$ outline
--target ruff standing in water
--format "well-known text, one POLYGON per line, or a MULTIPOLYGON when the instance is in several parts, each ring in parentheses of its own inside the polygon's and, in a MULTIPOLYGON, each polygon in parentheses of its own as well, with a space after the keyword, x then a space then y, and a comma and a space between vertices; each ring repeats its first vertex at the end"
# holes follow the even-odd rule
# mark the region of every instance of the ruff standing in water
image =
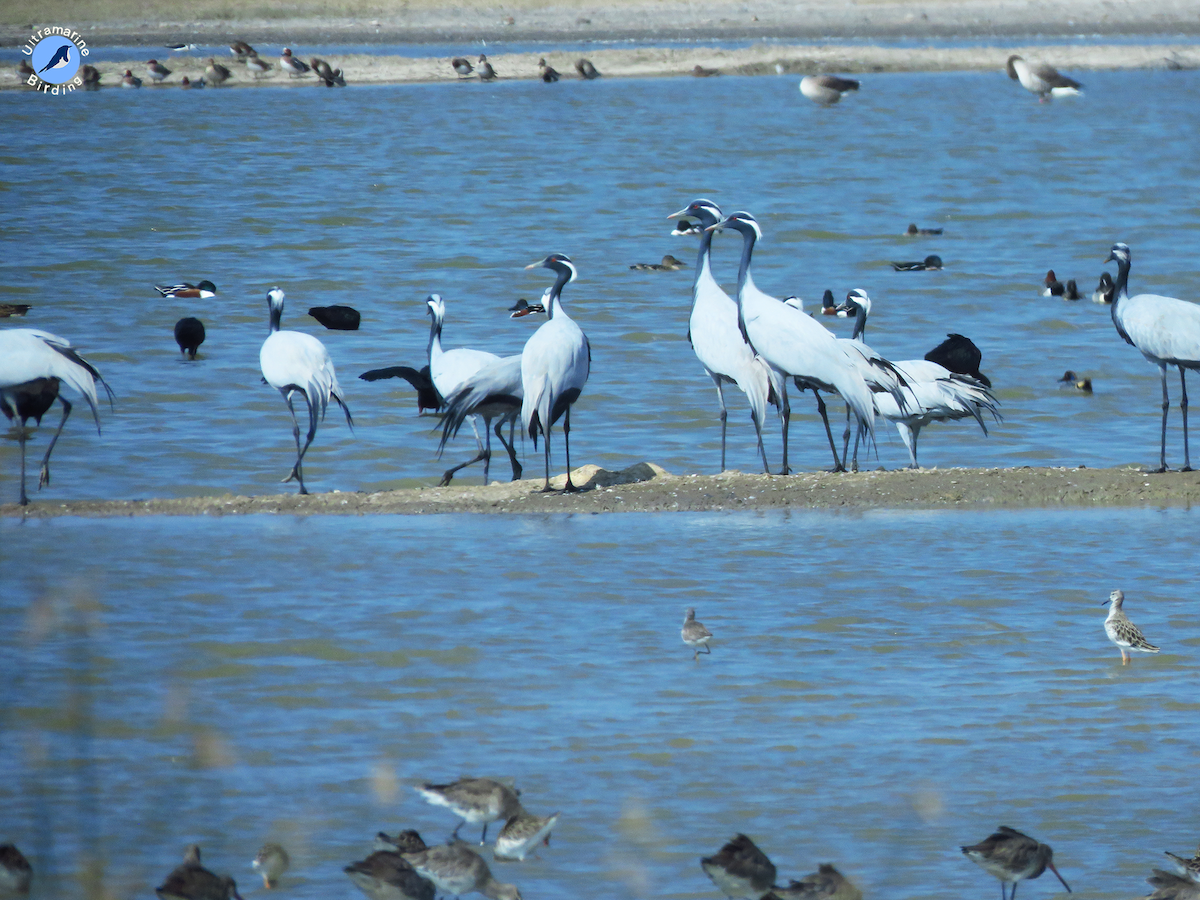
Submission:
POLYGON ((686 645, 695 649, 694 660, 698 660, 699 651, 702 646, 707 654, 712 652, 708 644, 712 637, 711 632, 701 623, 695 620, 695 612, 694 608, 688 608, 685 619, 681 632, 681 638, 686 645))
POLYGON ((1002 891, 1002 900, 1015 900, 1015 892, 1018 881, 1039 878, 1048 866, 1068 891, 1072 890, 1053 864, 1053 849, 1048 845, 1039 843, 1031 837, 1006 826, 1000 826, 997 831, 976 845, 960 847, 963 854, 1001 881, 1002 891), (1005 891, 1008 884, 1012 885, 1011 892, 1005 891))
POLYGON ((730 898, 753 898, 757 900, 772 891, 776 875, 776 867, 764 853, 745 834, 738 834, 714 856, 701 859, 701 866, 716 886, 730 898))
POLYGON ((480 844, 486 843, 487 826, 490 822, 509 819, 523 811, 517 791, 495 780, 484 778, 466 778, 450 784, 438 785, 427 783, 416 788, 425 800, 433 805, 447 807, 462 819, 452 834, 456 839, 463 824, 483 824, 483 831, 480 844))
POLYGON ((1138 627, 1134 625, 1123 611, 1124 593, 1120 590, 1114 590, 1110 595, 1109 601, 1105 605, 1111 604, 1110 611, 1104 623, 1105 630, 1109 638, 1121 651, 1123 665, 1127 664, 1131 658, 1126 648, 1151 653, 1158 653, 1160 648, 1151 644, 1147 641, 1138 627))
POLYGON ((252 862, 252 868, 262 876, 265 888, 271 889, 277 886, 280 877, 288 868, 290 864, 290 859, 285 849, 277 843, 265 843, 260 849, 252 862))
POLYGON ((501 883, 495 880, 486 862, 463 842, 434 847, 421 851, 402 855, 418 874, 430 880, 444 894, 460 897, 472 892, 478 892, 493 900, 521 900, 521 895, 516 885, 501 883))
POLYGON ((1165 854, 1174 861, 1180 873, 1190 878, 1195 882, 1200 883, 1200 848, 1198 848, 1196 853, 1190 860, 1174 854, 1169 851, 1164 851, 1165 854))

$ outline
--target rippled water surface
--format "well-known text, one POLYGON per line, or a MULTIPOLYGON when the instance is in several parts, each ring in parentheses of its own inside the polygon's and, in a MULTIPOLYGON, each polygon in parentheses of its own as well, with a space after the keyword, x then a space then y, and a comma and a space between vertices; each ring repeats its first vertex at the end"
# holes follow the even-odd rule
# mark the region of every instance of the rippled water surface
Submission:
MULTIPOLYGON (((473 454, 466 436, 439 462, 431 418, 417 418, 414 397, 404 382, 364 383, 355 376, 373 367, 424 362, 428 328, 423 297, 436 290, 448 301, 445 344, 517 353, 534 325, 506 314, 517 297, 539 297, 550 273, 521 268, 554 250, 571 254, 581 273, 564 300, 592 341, 593 374, 573 417, 573 461, 618 468, 646 458, 677 472, 714 472, 720 459, 713 389, 686 342, 691 273, 633 273, 628 266, 672 253, 692 261, 695 239, 672 238, 666 216, 699 195, 756 213, 766 233, 754 260, 758 285, 779 296, 798 292, 812 308, 824 289, 866 288, 876 303, 868 336, 874 348, 894 359, 918 358, 953 330, 979 343, 1006 419, 985 438, 972 423, 929 428, 920 456, 924 465, 1119 464, 1156 458, 1159 414, 1158 372, 1118 338, 1104 307, 1038 296, 1048 267, 1091 294, 1113 240, 1132 244, 1134 288, 1192 298, 1200 236, 1195 190, 1200 164, 1187 148, 1200 125, 1197 72, 1077 73, 1088 91, 1075 101, 1040 105, 1000 73, 873 75, 838 108, 820 109, 802 100, 794 77, 517 82, 313 90, 109 90, 64 98, 6 92, 0 98, 7 133, 0 169, 7 203, 0 300, 35 305, 23 324, 68 336, 101 368, 117 395, 99 438, 79 411, 56 452, 55 480, 42 501, 276 491, 294 456, 284 402, 260 381, 257 352, 267 330, 265 291, 278 284, 289 294, 283 325, 319 334, 333 356, 358 427, 352 433, 331 415, 306 460, 312 489, 379 489, 434 482, 448 463, 473 454), (181 362, 170 331, 182 315, 199 315, 209 330, 200 361, 181 362), (329 333, 304 314, 310 306, 339 303, 362 310, 362 331, 329 333), (208 301, 161 300, 153 283, 213 279, 221 293, 208 301), (930 254, 944 257, 942 273, 894 273, 886 263, 930 254), (1055 384, 1067 367, 1095 378, 1092 397, 1055 384), (939 238, 901 238, 909 221, 946 228, 939 238)), ((826 466, 829 458, 809 397, 796 401, 791 462, 800 469, 826 466)), ((757 468, 744 398, 731 391, 730 466, 757 468)), ((735 280, 738 240, 724 234, 715 240, 715 270, 727 285, 735 280)), ((879 463, 894 468, 908 461, 894 430, 884 424, 879 434, 879 463)), ((0 446, 0 493, 15 496, 16 447, 0 446)), ((1181 457, 1177 416, 1173 412, 1170 461, 1181 457)), ((767 438, 772 467, 779 464, 778 426, 767 438)), ((542 461, 525 445, 530 476, 542 461)))
MULTIPOLYGON (((6 573, 0 600, 0 737, 2 837, 20 843, 39 871, 38 899, 84 896, 78 882, 91 870, 115 897, 148 897, 188 841, 200 841, 214 870, 232 872, 249 895, 262 894, 248 863, 263 839, 283 840, 295 860, 281 896, 327 900, 359 896, 340 868, 366 855, 374 831, 414 827, 433 842, 449 834, 455 817, 421 802, 410 785, 475 773, 515 779, 530 810, 563 816, 540 860, 494 866, 529 899, 633 897, 716 898, 697 861, 739 830, 751 834, 789 877, 833 860, 874 898, 993 897, 995 882, 956 850, 1007 823, 1053 844, 1060 869, 1080 897, 1132 897, 1166 848, 1188 852, 1195 842, 1194 773, 1197 754, 1195 512, 1108 512, 773 513, 511 517, 169 519, 0 522, 6 573), (1103 600, 1119 585, 1133 619, 1163 651, 1125 666, 1102 632, 1103 600), (715 633, 713 653, 693 662, 678 633, 687 606, 715 633)), ((1021 892, 1052 897, 1057 886, 1048 876, 1021 892)))

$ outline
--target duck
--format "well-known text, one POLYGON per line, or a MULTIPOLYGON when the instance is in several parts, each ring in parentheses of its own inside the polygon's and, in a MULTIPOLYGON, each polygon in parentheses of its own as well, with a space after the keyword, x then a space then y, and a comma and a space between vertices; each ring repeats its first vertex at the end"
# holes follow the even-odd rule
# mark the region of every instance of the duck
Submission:
POLYGON ((1012 55, 1007 60, 1006 71, 1010 79, 1018 81, 1025 89, 1038 96, 1040 102, 1046 102, 1053 97, 1079 95, 1081 83, 1062 75, 1051 65, 1044 63, 1031 65, 1018 55, 1012 55))
POLYGON ((599 72, 591 61, 585 58, 581 58, 575 63, 575 67, 580 76, 586 80, 593 80, 602 76, 599 72))
POLYGON ((272 67, 270 63, 258 57, 257 53, 252 50, 244 59, 247 70, 257 79, 263 74, 271 70, 272 67))
POLYGON ((280 58, 280 65, 281 69, 288 72, 291 77, 300 77, 306 74, 310 69, 308 64, 294 56, 291 48, 285 47, 282 55, 280 58))
POLYGON ((155 285, 154 289, 164 297, 181 298, 210 298, 216 295, 217 288, 211 281, 203 280, 197 284, 187 283, 179 283, 171 285, 155 285))
POLYGON ((821 314, 828 316, 844 316, 836 302, 832 290, 826 289, 823 293, 821 314))
POLYGON ((936 255, 929 255, 923 261, 915 262, 890 262, 891 265, 895 271, 915 271, 940 270, 944 267, 941 258, 936 255))
POLYGON ((719 70, 715 68, 706 68, 698 64, 693 67, 690 74, 695 77, 710 77, 717 76, 721 74, 719 70))
POLYGON ((680 219, 671 233, 671 236, 688 236, 697 235, 702 232, 702 228, 700 224, 686 219, 680 219))
POLYGON ((344 77, 342 69, 336 68, 332 70, 332 75, 334 84, 340 87, 346 87, 347 83, 344 77))
POLYGON ((86 64, 81 67, 80 76, 85 90, 98 90, 100 87, 101 74, 96 67, 86 64))
POLYGON ((509 318, 519 318, 534 314, 545 314, 545 308, 543 303, 530 304, 524 298, 520 298, 515 305, 509 308, 511 314, 509 318))
POLYGON ((474 67, 470 61, 462 57, 456 57, 451 60, 452 68, 458 76, 463 77, 469 76, 474 72, 474 67))
POLYGON ((687 265, 682 261, 667 253, 659 264, 650 264, 640 263, 629 266, 630 270, 647 271, 676 271, 687 265))
POLYGON ((337 85, 333 71, 328 62, 320 58, 313 57, 309 64, 311 69, 318 77, 318 85, 323 85, 329 89, 337 85))
POLYGON ((231 71, 222 64, 216 63, 214 59, 210 56, 208 65, 205 71, 205 77, 207 81, 215 86, 219 86, 232 77, 231 71))
POLYGON ((1100 304, 1112 304, 1115 293, 1115 284, 1111 276, 1108 272, 1103 272, 1100 277, 1098 287, 1093 293, 1092 298, 1093 302, 1100 304))
POLYGON ((1085 393, 1093 393, 1093 388, 1092 380, 1089 378, 1081 378, 1072 370, 1067 370, 1059 380, 1060 384, 1069 384, 1073 387, 1085 393))
POLYGON ((202 77, 193 83, 187 76, 183 76, 180 83, 180 87, 184 89, 201 89, 205 87, 205 79, 202 77))
POLYGON ((309 308, 308 315, 314 318, 325 327, 331 330, 359 330, 361 315, 357 310, 349 306, 341 305, 322 306, 309 308))
POLYGON ((218 876, 206 868, 201 863, 200 848, 194 844, 186 847, 183 863, 170 872, 162 884, 156 890, 157 896, 162 900, 240 900, 234 879, 228 875, 218 876))
POLYGON ((250 45, 243 41, 237 40, 228 45, 232 55, 236 56, 240 60, 253 55, 257 55, 255 49, 250 45))
POLYGON ((547 64, 545 59, 541 58, 538 64, 541 80, 546 83, 553 83, 559 81, 561 76, 557 71, 547 64))
POLYGON ((951 332, 944 341, 925 355, 924 359, 938 364, 953 374, 968 376, 977 380, 985 387, 990 389, 992 385, 990 379, 979 370, 982 357, 981 351, 970 338, 951 332))
POLYGON ((906 236, 925 235, 939 235, 943 234, 943 228, 920 228, 914 223, 910 223, 904 233, 906 236))
POLYGON ((1063 294, 1062 295, 1064 300, 1073 301, 1077 301, 1083 299, 1078 290, 1076 281, 1071 279, 1066 282, 1063 294))
POLYGON ((174 325, 174 338, 182 353, 192 360, 196 359, 199 346, 204 342, 206 334, 204 325, 199 319, 192 317, 183 317, 174 325))
POLYGON ((17 317, 24 317, 31 307, 29 304, 0 303, 0 318, 17 317))
POLYGON ((860 83, 856 80, 826 74, 824 75, 809 75, 801 79, 799 89, 802 94, 809 99, 821 105, 833 105, 839 102, 844 93, 859 90, 860 83))
POLYGON ((122 88, 140 88, 143 83, 141 79, 133 75, 130 69, 126 69, 123 76, 121 84, 122 88))
POLYGON ((1053 269, 1047 271, 1044 281, 1045 287, 1042 292, 1042 296, 1062 296, 1065 290, 1065 286, 1058 280, 1053 269))
POLYGON ((487 59, 486 54, 480 54, 477 65, 477 69, 479 77, 482 82, 490 82, 497 79, 497 74, 493 66, 487 59))
POLYGON ((146 68, 147 75, 155 84, 159 84, 171 74, 171 70, 154 59, 149 59, 146 64, 146 68))

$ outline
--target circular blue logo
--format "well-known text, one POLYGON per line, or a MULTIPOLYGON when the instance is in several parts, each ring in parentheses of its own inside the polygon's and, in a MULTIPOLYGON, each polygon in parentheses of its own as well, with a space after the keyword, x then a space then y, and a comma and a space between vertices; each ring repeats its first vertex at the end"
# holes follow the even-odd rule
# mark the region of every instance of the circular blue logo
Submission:
POLYGON ((31 62, 34 71, 41 80, 51 84, 63 84, 74 78, 80 66, 80 50, 70 39, 61 36, 53 35, 44 38, 37 43, 33 50, 31 62))

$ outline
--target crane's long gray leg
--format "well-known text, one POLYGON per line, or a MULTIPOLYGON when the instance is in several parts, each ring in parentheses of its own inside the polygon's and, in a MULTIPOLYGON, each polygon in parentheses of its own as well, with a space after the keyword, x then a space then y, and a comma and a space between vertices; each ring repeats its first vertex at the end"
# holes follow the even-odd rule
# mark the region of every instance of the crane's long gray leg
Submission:
POLYGON ((845 468, 843 460, 845 456, 839 457, 835 442, 832 435, 830 424, 828 418, 826 405, 818 390, 813 387, 813 392, 816 399, 818 411, 822 419, 827 435, 834 461, 834 465, 833 472, 844 472, 845 468))
POLYGON ((294 478, 300 483, 300 494, 308 494, 302 475, 302 460, 315 436, 317 428, 317 413, 312 402, 305 391, 301 389, 299 393, 304 397, 308 408, 310 425, 303 448, 300 447, 299 438, 299 426, 295 416, 291 391, 287 397, 287 402, 294 421, 294 434, 298 451, 298 457, 291 474, 282 482, 286 483, 294 478))
POLYGON ((1181 471, 1186 472, 1192 471, 1190 464, 1190 458, 1188 432, 1187 417, 1188 403, 1186 391, 1186 370, 1181 366, 1179 368, 1181 379, 1181 389, 1182 395, 1180 405, 1183 427, 1183 432, 1185 455, 1185 464, 1181 471))
POLYGON ((1162 389, 1162 411, 1161 434, 1160 467, 1154 472, 1159 473, 1164 473, 1167 469, 1165 459, 1165 448, 1169 400, 1168 393, 1166 363, 1160 366, 1162 389))
POLYGON ((519 481, 523 472, 523 468, 517 457, 512 441, 514 433, 514 425, 515 419, 510 419, 510 438, 509 443, 505 441, 502 434, 503 420, 497 423, 495 427, 495 434, 505 448, 510 460, 512 467, 512 481, 519 481))
MULTIPOLYGON (((544 446, 545 479, 543 487, 540 492, 551 492, 552 490, 549 481, 550 448, 549 429, 541 428, 543 436, 544 446)), ((540 415, 538 418, 538 426, 540 429, 540 415)))
POLYGON ((857 459, 857 454, 863 431, 861 420, 858 420, 856 415, 856 421, 858 421, 858 427, 855 432, 855 437, 851 467, 851 471, 855 472, 859 471, 857 459))
POLYGON ((47 450, 42 460, 39 477, 39 488, 50 483, 50 476, 48 462, 51 454, 70 414, 72 407, 68 401, 60 395, 58 399, 63 404, 63 415, 59 426, 51 440, 47 450))
POLYGON ((758 448, 764 467, 764 474, 770 474, 768 461, 766 456, 762 433, 763 424, 759 419, 753 410, 751 412, 752 420, 755 426, 757 439, 758 448))
POLYGON ((788 462, 788 443, 790 416, 790 404, 788 399, 785 379, 780 379, 781 387, 777 386, 780 402, 780 415, 782 426, 782 439, 783 459, 780 474, 785 475, 792 474, 788 462))
POLYGON ((723 388, 720 380, 720 376, 714 373, 710 373, 717 391, 720 410, 721 434, 721 470, 723 473, 726 469, 726 452, 727 408, 723 394, 723 388))
POLYGON ((490 454, 490 448, 488 449, 483 449, 473 458, 446 471, 438 485, 440 487, 449 485, 455 473, 461 469, 471 465, 481 460, 485 460, 485 486, 487 483, 486 479, 487 473, 487 464, 490 454))
POLYGON ((564 492, 571 493, 581 490, 574 485, 571 479, 571 469, 569 443, 570 421, 570 406, 568 406, 564 416, 564 425, 563 429, 564 435, 566 462, 567 470, 566 483, 564 488, 564 492))
POLYGON ((849 440, 851 431, 850 427, 851 413, 848 403, 846 406, 846 421, 843 433, 843 444, 842 459, 844 465, 844 461, 849 456, 849 440))
POLYGON ((27 436, 27 429, 21 420, 17 418, 18 440, 20 447, 21 462, 20 481, 20 493, 19 506, 27 506, 29 503, 25 486, 26 476, 25 455, 27 436))

